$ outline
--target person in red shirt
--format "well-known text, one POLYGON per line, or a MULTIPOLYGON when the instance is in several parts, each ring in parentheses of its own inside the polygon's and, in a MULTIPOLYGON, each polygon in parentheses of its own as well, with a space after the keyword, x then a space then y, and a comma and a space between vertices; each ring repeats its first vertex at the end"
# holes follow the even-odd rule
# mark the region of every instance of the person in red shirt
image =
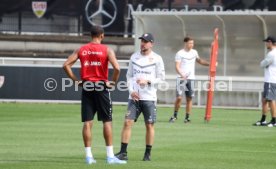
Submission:
POLYGON ((93 26, 91 29, 91 33, 92 41, 89 43, 82 46, 74 51, 68 58, 65 62, 63 66, 66 73, 70 78, 81 86, 82 86, 81 111, 81 115, 83 124, 82 132, 86 155, 86 163, 88 164, 97 163, 92 154, 91 147, 92 136, 91 131, 93 123, 94 116, 97 112, 98 121, 103 121, 103 132, 106 145, 107 155, 107 164, 125 164, 127 161, 120 160, 114 156, 113 149, 112 126, 112 102, 110 96, 109 88, 115 85, 115 82, 119 79, 120 69, 114 52, 112 49, 101 43, 104 37, 104 31, 101 27, 97 26, 93 26), (79 80, 72 70, 72 65, 79 59, 81 63, 81 80, 79 80), (110 62, 113 68, 113 74, 112 81, 108 81, 108 62, 110 62))

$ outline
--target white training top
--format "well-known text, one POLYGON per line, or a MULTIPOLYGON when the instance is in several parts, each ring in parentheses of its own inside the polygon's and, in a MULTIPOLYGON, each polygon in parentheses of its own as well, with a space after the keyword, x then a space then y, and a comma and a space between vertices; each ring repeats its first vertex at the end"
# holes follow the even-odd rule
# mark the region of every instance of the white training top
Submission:
POLYGON ((276 83, 276 48, 273 49, 269 52, 267 54, 265 58, 260 64, 261 67, 264 68, 265 71, 264 82, 272 83, 276 83))
POLYGON ((191 51, 186 51, 185 49, 181 49, 176 53, 175 60, 177 62, 181 62, 180 65, 181 72, 187 76, 188 76, 187 79, 195 79, 195 62, 198 57, 199 59, 198 52, 194 49, 189 50, 191 51))
POLYGON ((135 91, 139 93, 140 100, 145 100, 156 101, 157 99, 156 90, 157 92, 158 83, 162 82, 165 78, 165 72, 163 60, 161 56, 152 51, 149 55, 145 56, 141 55, 140 51, 135 53, 131 56, 127 73, 128 86, 129 90, 129 99, 133 99, 131 97, 131 93, 135 91), (147 80, 148 80, 152 83, 150 85, 142 86, 138 85, 136 82, 139 78, 147 80))

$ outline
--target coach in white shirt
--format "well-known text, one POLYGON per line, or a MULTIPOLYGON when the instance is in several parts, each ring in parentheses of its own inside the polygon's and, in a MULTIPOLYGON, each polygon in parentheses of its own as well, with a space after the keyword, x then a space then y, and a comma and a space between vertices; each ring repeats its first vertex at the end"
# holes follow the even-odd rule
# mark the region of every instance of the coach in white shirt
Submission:
POLYGON ((276 115, 276 106, 275 102, 276 98, 276 40, 273 36, 269 36, 263 41, 267 43, 266 44, 267 48, 269 51, 265 57, 264 60, 261 61, 260 65, 264 70, 265 75, 264 76, 264 87, 262 103, 262 115, 261 120, 253 124, 253 125, 258 126, 262 126, 275 127, 276 125, 275 121, 276 115), (268 105, 270 108, 272 118, 269 124, 266 121, 266 116, 268 109, 268 105))
POLYGON ((129 64, 127 75, 129 94, 128 108, 126 113, 124 125, 122 130, 121 139, 121 148, 120 152, 116 154, 116 157, 120 159, 128 160, 127 153, 127 148, 131 135, 131 128, 141 113, 143 113, 146 129, 146 149, 144 154, 143 161, 150 161, 151 150, 154 140, 154 124, 156 121, 156 104, 157 98, 156 93, 158 84, 165 79, 165 75, 164 64, 161 56, 152 51, 154 40, 153 36, 149 33, 145 33, 138 39, 141 39, 140 51, 133 54, 130 59, 129 64))

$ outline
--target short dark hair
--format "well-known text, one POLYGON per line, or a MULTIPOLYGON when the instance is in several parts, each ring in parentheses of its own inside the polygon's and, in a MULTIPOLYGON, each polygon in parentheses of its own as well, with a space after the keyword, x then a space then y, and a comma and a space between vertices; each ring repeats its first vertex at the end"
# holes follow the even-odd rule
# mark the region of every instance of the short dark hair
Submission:
POLYGON ((186 43, 187 42, 193 40, 191 37, 185 37, 183 41, 186 43))
POLYGON ((102 27, 98 26, 93 26, 92 25, 91 30, 90 32, 92 37, 98 37, 102 34, 104 33, 104 29, 102 27))

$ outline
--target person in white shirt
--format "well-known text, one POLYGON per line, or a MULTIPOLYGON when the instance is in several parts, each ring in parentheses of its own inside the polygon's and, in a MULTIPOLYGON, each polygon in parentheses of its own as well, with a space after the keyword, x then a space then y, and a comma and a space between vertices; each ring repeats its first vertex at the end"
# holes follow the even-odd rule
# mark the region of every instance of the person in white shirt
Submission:
POLYGON ((186 97, 186 112, 185 116, 184 123, 189 123, 190 121, 190 117, 192 106, 192 99, 194 96, 194 91, 195 69, 195 62, 196 62, 204 66, 209 66, 209 62, 200 58, 197 51, 193 49, 194 45, 194 40, 190 37, 185 37, 184 40, 184 48, 180 50, 176 53, 175 60, 175 64, 176 72, 177 72, 179 76, 177 77, 176 84, 176 98, 174 106, 174 113, 172 117, 170 118, 169 122, 175 122, 177 119, 178 111, 181 105, 183 93, 185 93, 186 97))
POLYGON ((163 60, 161 56, 152 51, 154 40, 153 36, 149 33, 145 33, 138 39, 141 39, 140 51, 135 53, 131 56, 127 73, 127 77, 129 92, 129 98, 127 112, 125 116, 124 124, 121 135, 121 148, 120 152, 116 154, 116 157, 120 159, 128 160, 127 153, 127 148, 131 135, 131 129, 133 125, 137 120, 140 114, 143 113, 145 123, 146 131, 146 149, 144 154, 143 161, 150 161, 151 150, 154 140, 154 124, 156 121, 156 104, 157 98, 156 93, 157 89, 157 85, 165 79, 165 72, 163 60))
POLYGON ((263 41, 267 43, 266 44, 267 49, 269 50, 267 54, 260 64, 260 67, 264 69, 264 74, 265 72, 264 79, 264 86, 262 102, 262 115, 261 120, 253 124, 253 125, 257 126, 261 126, 276 127, 276 120, 275 122, 276 116, 276 102, 275 104, 276 96, 276 40, 273 36, 269 36, 263 41), (268 109, 268 105, 270 108, 272 118, 269 124, 266 121, 266 116, 268 109))

